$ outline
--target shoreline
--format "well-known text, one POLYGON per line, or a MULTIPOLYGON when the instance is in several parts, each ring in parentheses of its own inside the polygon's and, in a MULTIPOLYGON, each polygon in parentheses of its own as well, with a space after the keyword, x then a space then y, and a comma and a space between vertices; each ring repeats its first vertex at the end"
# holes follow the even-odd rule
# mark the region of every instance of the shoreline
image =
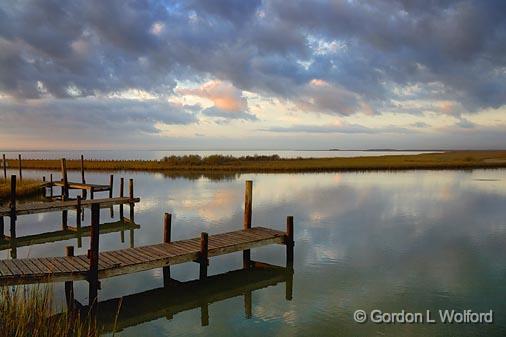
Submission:
MULTIPOLYGON (((312 158, 280 158, 276 155, 272 156, 235 157, 218 155, 206 157, 194 156, 173 156, 158 160, 84 160, 84 169, 90 171, 131 171, 160 172, 169 174, 186 173, 301 173, 324 172, 396 170, 414 170, 418 169, 429 170, 506 168, 506 150, 503 151, 455 151, 439 153, 428 153, 412 155, 398 155, 346 157, 312 158)), ((52 170, 59 171, 61 167, 60 160, 48 159, 22 159, 22 169, 45 170, 52 170)), ((67 160, 67 170, 81 170, 81 160, 67 160)), ((7 159, 7 168, 12 169, 19 169, 19 162, 15 159, 7 159)))

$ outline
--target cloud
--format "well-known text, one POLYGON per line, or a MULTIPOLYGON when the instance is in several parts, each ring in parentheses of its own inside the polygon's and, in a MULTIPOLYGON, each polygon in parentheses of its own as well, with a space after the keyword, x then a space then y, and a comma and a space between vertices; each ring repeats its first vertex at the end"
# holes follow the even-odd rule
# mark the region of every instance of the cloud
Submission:
POLYGON ((177 94, 184 95, 196 96, 208 99, 215 105, 202 111, 203 114, 208 116, 229 119, 257 120, 255 115, 249 113, 249 110, 247 100, 243 95, 241 90, 239 90, 230 83, 215 80, 207 82, 197 88, 180 88, 176 90, 177 94))

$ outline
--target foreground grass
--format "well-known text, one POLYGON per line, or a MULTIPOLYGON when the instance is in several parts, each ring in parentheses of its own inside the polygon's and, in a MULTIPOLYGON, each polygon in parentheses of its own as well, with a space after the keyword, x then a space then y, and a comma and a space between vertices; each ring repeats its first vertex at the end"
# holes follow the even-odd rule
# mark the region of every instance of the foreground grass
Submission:
MULTIPOLYGON (((42 182, 40 180, 32 179, 23 179, 21 182, 17 180, 16 193, 17 197, 24 197, 36 194, 41 191, 41 186, 42 182)), ((5 199, 9 198, 10 194, 10 180, 6 181, 2 179, 0 181, 0 199, 5 199)))
MULTIPOLYGON (((451 152, 410 155, 369 156, 349 158, 307 158, 283 159, 276 155, 272 156, 260 156, 236 157, 216 155, 205 157, 201 157, 196 155, 167 157, 161 160, 85 160, 85 170, 98 170, 102 171, 115 170, 153 171, 169 173, 204 172, 252 173, 261 172, 323 172, 346 171, 381 170, 432 169, 459 169, 482 168, 506 168, 506 151, 451 151, 451 152)), ((38 159, 36 160, 23 160, 23 168, 36 169, 49 169, 56 170, 60 169, 60 160, 50 160, 38 159)), ((80 160, 67 160, 67 169, 80 169, 80 160)), ((8 160, 8 165, 16 168, 16 160, 8 160)))
POLYGON ((77 314, 71 315, 65 312, 58 315, 53 315, 54 302, 51 289, 47 287, 15 287, 13 291, 11 287, 0 287, 0 336, 11 337, 62 337, 66 336, 83 337, 97 336, 99 334, 91 332, 89 321, 83 319, 77 314))

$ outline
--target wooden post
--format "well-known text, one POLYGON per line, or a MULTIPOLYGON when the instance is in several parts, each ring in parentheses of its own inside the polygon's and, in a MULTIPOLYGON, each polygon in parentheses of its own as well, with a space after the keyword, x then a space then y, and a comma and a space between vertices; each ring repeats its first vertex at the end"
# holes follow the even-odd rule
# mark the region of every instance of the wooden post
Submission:
POLYGON ((4 180, 7 181, 7 167, 5 154, 2 155, 3 163, 3 168, 4 180))
POLYGON ((16 222, 17 218, 16 211, 16 176, 11 174, 11 186, 10 201, 9 205, 10 209, 10 232, 11 254, 11 258, 17 258, 17 253, 15 245, 16 233, 16 222))
POLYGON ((285 298, 287 301, 291 301, 293 297, 293 273, 294 275, 293 268, 292 269, 288 269, 286 272, 288 273, 287 278, 285 282, 285 298))
POLYGON ((252 316, 252 291, 247 291, 244 295, 244 303, 245 315, 246 319, 250 319, 252 316))
MULTIPOLYGON (((109 198, 112 198, 113 196, 113 189, 114 175, 110 175, 109 190, 109 198)), ((110 215, 112 219, 114 216, 114 208, 111 204, 110 211, 110 215)))
POLYGON ((100 286, 98 278, 99 247, 99 233, 100 211, 100 206, 97 202, 91 205, 91 222, 90 245, 90 250, 88 251, 89 265, 88 281, 89 285, 89 302, 90 314, 92 318, 96 317, 97 301, 98 290, 100 286))
POLYGON ((52 200, 53 197, 53 175, 51 172, 50 177, 50 196, 52 200))
POLYGON ((130 219, 133 224, 134 222, 134 200, 133 202, 134 196, 134 181, 133 179, 129 179, 129 194, 130 202, 129 206, 130 210, 130 219))
POLYGON ((86 182, 85 178, 84 161, 84 157, 85 156, 81 155, 81 180, 82 184, 85 184, 86 182))
MULTIPOLYGON (((122 176, 120 179, 120 197, 124 197, 124 179, 122 176)), ((123 204, 120 204, 119 208, 120 214, 120 220, 123 221, 124 219, 124 208, 123 204)), ((123 234, 123 231, 122 232, 123 234)))
POLYGON ((286 222, 286 237, 285 241, 286 249, 286 262, 287 268, 293 268, 294 250, 294 229, 293 216, 288 216, 286 222))
POLYGON ((4 217, 2 216, 0 216, 0 239, 5 239, 5 232, 4 217))
POLYGON ((69 211, 66 210, 62 211, 62 228, 63 230, 67 230, 68 228, 68 212, 69 211))
POLYGON ((21 154, 18 155, 19 169, 19 179, 21 183, 22 180, 22 163, 21 154))
MULTIPOLYGON (((172 217, 170 213, 165 213, 164 216, 163 243, 170 243, 171 241, 171 219, 172 217)), ((163 267, 163 275, 164 287, 168 286, 170 284, 171 276, 170 269, 170 265, 168 266, 163 267)))
POLYGON ((199 264, 200 264, 199 279, 203 280, 207 278, 207 268, 209 263, 208 256, 208 233, 204 232, 201 233, 200 245, 199 264))
MULTIPOLYGON (((74 294, 73 281, 66 281, 64 285, 65 289, 65 294, 67 306, 69 312, 72 312, 74 308, 74 294)), ((66 256, 69 257, 73 257, 74 255, 74 247, 72 246, 66 246, 65 248, 66 256)))
POLYGON ((62 200, 67 200, 69 195, 68 188, 68 182, 67 173, 66 160, 67 159, 63 158, 61 160, 61 170, 63 187, 62 190, 62 200))
MULTIPOLYGON (((245 200, 244 213, 243 228, 246 230, 251 228, 252 222, 252 193, 253 183, 251 180, 247 180, 245 186, 245 200)), ((243 269, 249 269, 251 265, 251 253, 249 249, 243 251, 243 269)))

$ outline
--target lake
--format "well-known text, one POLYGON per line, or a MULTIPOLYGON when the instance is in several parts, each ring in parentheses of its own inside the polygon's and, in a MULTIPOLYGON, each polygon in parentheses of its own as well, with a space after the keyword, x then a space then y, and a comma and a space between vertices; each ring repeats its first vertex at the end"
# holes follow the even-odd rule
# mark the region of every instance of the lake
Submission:
MULTIPOLYGON (((242 228, 244 180, 253 179, 253 224, 284 230, 286 215, 293 215, 295 220, 295 256, 292 301, 285 300, 285 283, 255 290, 252 295, 252 318, 245 318, 243 295, 209 304, 209 326, 201 326, 200 308, 183 311, 168 319, 160 314, 121 331, 120 336, 445 336, 506 336, 506 169, 493 170, 380 172, 307 174, 246 174, 226 176, 223 180, 216 177, 173 178, 157 173, 114 172, 117 186, 120 176, 135 179, 135 194, 142 200, 135 208, 139 229, 132 231, 135 246, 162 242, 162 217, 164 212, 173 213, 172 240, 196 237, 203 231, 213 234, 242 228), (438 309, 472 310, 476 312, 494 311, 494 324, 357 324, 352 317, 357 309, 390 312, 424 312, 430 309, 435 316, 438 309)), ((142 292, 162 286, 162 271, 156 270, 102 280, 99 299, 104 300, 142 292)), ((59 212, 18 217, 17 236, 59 230, 61 219, 59 212)), ((64 256, 64 246, 73 245, 77 254, 85 254, 89 246, 89 238, 83 238, 82 248, 77 248, 76 239, 17 248, 17 257, 64 256)), ((210 276, 241 268, 242 254, 236 253, 211 259, 209 269, 210 276)), ((251 251, 254 260, 285 266, 285 249, 281 246, 269 246, 251 251)), ((126 231, 123 243, 120 232, 100 235, 100 250, 109 250, 130 247, 131 232, 126 231)), ((172 266, 172 276, 182 282, 198 278, 198 264, 172 266)), ((87 282, 75 283, 76 299, 87 304, 87 282)), ((89 172, 87 182, 106 184, 109 174, 89 172)), ((50 172, 26 170, 24 176, 48 176, 50 172)), ((63 284, 55 284, 56 298, 63 299, 63 284)), ((114 221, 106 208, 101 213, 102 222, 114 221)), ((70 180, 77 180, 79 172, 69 172, 70 180)), ((0 258, 9 258, 9 250, 0 251, 0 258)), ((69 212, 69 223, 74 224, 75 212, 69 212)), ((88 209, 84 224, 89 224, 88 209)))

